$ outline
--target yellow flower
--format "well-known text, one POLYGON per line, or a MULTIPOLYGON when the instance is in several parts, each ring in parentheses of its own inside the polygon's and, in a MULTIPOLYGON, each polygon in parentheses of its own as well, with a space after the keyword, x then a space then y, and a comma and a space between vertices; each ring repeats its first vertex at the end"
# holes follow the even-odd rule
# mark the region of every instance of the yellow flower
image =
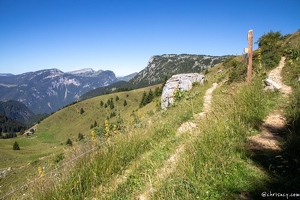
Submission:
POLYGON ((42 167, 38 167, 38 171, 39 175, 40 176, 42 181, 44 181, 44 177, 43 179, 44 175, 42 167))
POLYGON ((109 137, 110 136, 109 133, 109 127, 108 120, 105 120, 105 129, 106 133, 105 136, 109 137))
POLYGON ((117 132, 117 127, 118 126, 114 125, 113 130, 113 131, 116 136, 117 132))
POLYGON ((94 141, 96 141, 96 135, 93 129, 91 132, 93 142, 94 141))

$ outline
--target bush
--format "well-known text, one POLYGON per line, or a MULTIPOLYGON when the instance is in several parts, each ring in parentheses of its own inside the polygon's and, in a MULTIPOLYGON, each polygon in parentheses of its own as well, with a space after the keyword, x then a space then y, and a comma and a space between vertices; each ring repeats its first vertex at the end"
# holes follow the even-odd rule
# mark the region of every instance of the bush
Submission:
POLYGON ((54 158, 54 162, 58 163, 59 161, 63 160, 65 156, 64 157, 64 153, 61 153, 57 154, 54 158))
POLYGON ((276 32, 270 31, 269 33, 265 34, 259 38, 257 42, 256 42, 261 49, 262 63, 263 66, 267 69, 271 69, 277 66, 283 53, 282 47, 281 46, 278 42, 283 39, 280 32, 276 32))

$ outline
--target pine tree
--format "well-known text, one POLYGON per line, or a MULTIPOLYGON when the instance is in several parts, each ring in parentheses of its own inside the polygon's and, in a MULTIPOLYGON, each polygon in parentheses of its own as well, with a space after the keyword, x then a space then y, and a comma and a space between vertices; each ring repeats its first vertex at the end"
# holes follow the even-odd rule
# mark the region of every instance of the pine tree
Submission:
POLYGON ((146 99, 146 104, 151 103, 154 97, 153 90, 152 92, 151 88, 146 99))
POLYGON ((125 99, 123 104, 125 108, 126 104, 127 106, 127 101, 125 99))
POLYGON ((162 91, 161 91, 160 87, 156 87, 154 92, 154 96, 157 97, 159 97, 160 96, 162 91))
POLYGON ((139 106, 140 108, 146 105, 146 103, 147 95, 145 91, 144 92, 142 98, 142 99, 139 106))
POLYGON ((114 109, 114 104, 112 100, 111 100, 110 104, 110 108, 113 109, 114 109))
POLYGON ((85 112, 83 108, 80 109, 80 114, 83 114, 85 112))
POLYGON ((72 142, 69 138, 66 143, 66 145, 71 146, 72 146, 72 142))
POLYGON ((100 106, 103 107, 104 103, 101 99, 100 104, 100 106))
POLYGON ((84 135, 81 133, 79 133, 78 136, 78 141, 80 141, 84 139, 84 135))
POLYGON ((19 144, 16 142, 13 144, 13 150, 20 150, 19 144))

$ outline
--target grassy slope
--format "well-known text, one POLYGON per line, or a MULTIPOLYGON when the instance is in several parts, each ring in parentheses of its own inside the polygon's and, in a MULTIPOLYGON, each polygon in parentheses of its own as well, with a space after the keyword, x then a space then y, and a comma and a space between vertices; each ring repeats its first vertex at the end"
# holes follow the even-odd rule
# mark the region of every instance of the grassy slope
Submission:
MULTIPOLYGON (((4 179, 0 179, 0 187, 1 185, 0 196, 7 192, 10 185, 16 186, 23 182, 22 180, 30 179, 37 174, 37 165, 46 166, 47 171, 53 168, 55 163, 53 160, 58 153, 69 151, 65 144, 68 138, 70 138, 74 146, 83 144, 81 142, 77 142, 78 132, 83 133, 85 137, 90 138, 90 125, 97 121, 98 124, 103 124, 107 116, 110 116, 110 113, 114 111, 116 114, 121 113, 121 116, 124 120, 124 124, 130 124, 133 120, 131 116, 132 111, 138 109, 141 98, 144 91, 148 92, 149 89, 154 90, 158 85, 136 90, 105 95, 86 100, 67 107, 53 114, 36 126, 37 130, 35 134, 31 136, 19 136, 16 138, 0 140, 0 169, 12 167, 13 171, 4 179), (101 99, 105 104, 109 98, 113 98, 115 109, 100 107, 100 103, 101 99), (12 148, 15 141, 17 141, 21 149, 20 151, 14 151, 12 148), (85 112, 80 115, 80 109, 83 108, 85 112), (119 101, 114 100, 118 94, 119 101), (127 102, 127 106, 123 105, 125 99, 127 102), (42 159, 46 157, 47 155, 49 159, 42 159)), ((154 103, 152 106, 148 105, 146 110, 145 108, 140 109, 140 116, 144 115, 147 111, 156 109, 154 103)), ((112 123, 116 121, 116 116, 108 120, 112 123)))

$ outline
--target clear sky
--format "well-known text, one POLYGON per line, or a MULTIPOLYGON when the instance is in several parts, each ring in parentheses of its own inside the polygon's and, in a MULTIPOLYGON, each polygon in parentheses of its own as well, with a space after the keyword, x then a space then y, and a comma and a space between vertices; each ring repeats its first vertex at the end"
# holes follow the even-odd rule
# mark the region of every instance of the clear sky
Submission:
POLYGON ((86 68, 92 68, 96 70, 113 70, 117 76, 121 76, 140 71, 145 68, 152 55, 189 53, 190 54, 204 54, 213 55, 242 54, 244 47, 247 47, 247 30, 254 29, 254 42, 265 33, 271 31, 279 31, 283 34, 293 33, 300 29, 300 0, 197 0, 0 0, 0 73, 10 73, 17 74, 44 69, 57 68, 65 72, 86 68))

